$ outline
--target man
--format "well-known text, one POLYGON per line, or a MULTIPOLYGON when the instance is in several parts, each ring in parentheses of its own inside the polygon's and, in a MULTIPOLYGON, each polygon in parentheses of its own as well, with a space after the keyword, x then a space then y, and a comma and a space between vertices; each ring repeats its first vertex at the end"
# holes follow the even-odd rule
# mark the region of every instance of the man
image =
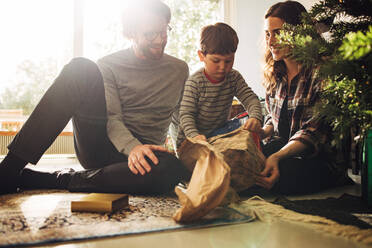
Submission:
POLYGON ((171 14, 168 6, 157 0, 143 0, 129 7, 123 17, 124 35, 132 41, 132 47, 107 56, 98 61, 98 65, 86 59, 76 58, 67 64, 43 97, 25 124, 9 146, 9 153, 0 165, 0 193, 14 192, 18 188, 58 188, 72 191, 97 192, 160 193, 170 191, 182 178, 186 172, 180 161, 163 147, 172 116, 177 114, 184 83, 188 76, 188 68, 186 63, 164 53, 171 14), (52 173, 40 172, 24 168, 28 162, 36 164, 42 155, 55 139, 71 118, 73 122, 75 149, 78 158, 85 171, 60 171, 52 173))

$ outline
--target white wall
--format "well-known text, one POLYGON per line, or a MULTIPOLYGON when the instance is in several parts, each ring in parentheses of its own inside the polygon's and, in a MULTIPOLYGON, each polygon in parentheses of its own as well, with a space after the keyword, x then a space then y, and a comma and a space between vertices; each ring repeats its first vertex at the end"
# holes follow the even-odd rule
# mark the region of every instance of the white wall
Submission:
MULTIPOLYGON (((239 70, 248 84, 259 96, 264 97, 265 91, 263 88, 261 83, 262 79, 262 72, 261 68, 264 45, 263 42, 263 22, 265 13, 270 6, 278 2, 279 1, 267 0, 225 0, 225 6, 230 4, 230 6, 234 8, 229 10, 230 14, 229 20, 224 20, 231 24, 237 32, 239 37, 239 44, 234 65, 235 69, 239 70)), ((299 2, 303 4, 307 10, 315 3, 319 0, 300 0, 299 2)))

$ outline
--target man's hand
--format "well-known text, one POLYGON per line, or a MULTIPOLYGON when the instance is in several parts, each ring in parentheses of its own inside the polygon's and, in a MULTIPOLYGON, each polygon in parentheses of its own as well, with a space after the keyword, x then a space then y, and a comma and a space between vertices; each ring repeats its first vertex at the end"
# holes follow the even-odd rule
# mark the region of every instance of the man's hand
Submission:
POLYGON ((145 156, 147 156, 156 166, 159 162, 153 151, 157 151, 168 152, 170 151, 161 146, 157 145, 151 145, 145 144, 147 145, 138 145, 133 148, 129 154, 128 159, 128 165, 129 169, 133 172, 131 173, 138 174, 138 172, 142 175, 143 175, 147 172, 151 172, 151 167, 147 161, 146 162, 145 156))
POLYGON ((261 172, 261 176, 258 177, 257 180, 256 184, 262 187, 267 189, 271 189, 276 182, 278 181, 280 176, 279 171, 278 162, 279 164, 279 159, 276 155, 275 153, 274 153, 266 159, 265 163, 265 167, 263 171, 261 172))
POLYGON ((261 130, 261 121, 258 120, 258 119, 251 117, 253 118, 249 118, 246 122, 243 127, 244 129, 252 132, 257 132, 258 134, 261 130))
POLYGON ((207 139, 205 135, 198 135, 194 137, 194 139, 199 140, 207 141, 207 139))

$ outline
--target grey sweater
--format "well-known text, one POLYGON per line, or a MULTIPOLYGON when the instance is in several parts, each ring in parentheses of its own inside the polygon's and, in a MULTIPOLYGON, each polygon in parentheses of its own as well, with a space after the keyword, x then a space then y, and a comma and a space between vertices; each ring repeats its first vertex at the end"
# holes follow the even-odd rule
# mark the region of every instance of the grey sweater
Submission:
POLYGON ((108 118, 107 127, 108 136, 119 152, 128 155, 134 146, 142 144, 152 144, 163 145, 165 140, 170 123, 178 120, 178 111, 179 105, 182 95, 184 84, 188 76, 188 67, 185 62, 176 58, 166 54, 159 60, 144 60, 137 58, 134 54, 133 50, 129 48, 101 58, 97 63, 103 76, 105 91, 108 118))
POLYGON ((261 109, 261 105, 257 96, 247 84, 239 72, 233 69, 225 78, 222 82, 213 84, 206 77, 204 73, 204 67, 190 76, 186 83, 179 113, 180 123, 179 133, 177 139, 177 147, 187 137, 194 137, 200 134, 207 136, 215 129, 224 125, 228 119, 233 98, 236 96, 248 112, 249 117, 254 117, 262 122, 263 118, 261 109))

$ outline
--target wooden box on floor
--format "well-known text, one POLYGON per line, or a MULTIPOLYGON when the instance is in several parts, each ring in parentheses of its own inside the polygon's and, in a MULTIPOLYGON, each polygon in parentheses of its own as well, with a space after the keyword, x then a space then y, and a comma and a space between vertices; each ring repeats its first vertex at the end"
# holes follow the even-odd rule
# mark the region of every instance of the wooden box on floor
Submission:
POLYGON ((118 194, 96 193, 91 193, 77 200, 71 201, 71 212, 89 212, 110 213, 122 209, 128 206, 128 194, 118 194))

